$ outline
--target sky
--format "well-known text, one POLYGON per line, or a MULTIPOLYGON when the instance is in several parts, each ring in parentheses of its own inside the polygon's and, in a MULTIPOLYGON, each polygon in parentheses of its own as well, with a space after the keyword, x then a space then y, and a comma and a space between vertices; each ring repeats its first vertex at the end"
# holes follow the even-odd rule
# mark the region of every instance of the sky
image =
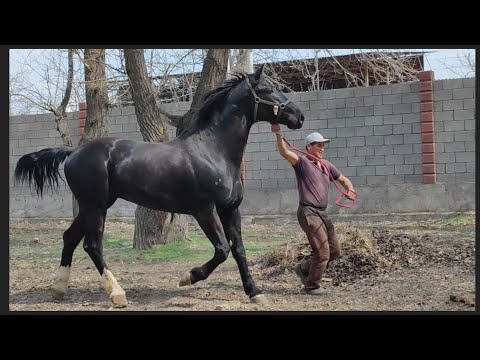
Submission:
POLYGON ((473 60, 475 60, 475 49, 423 49, 423 50, 432 52, 425 55, 425 70, 433 70, 435 73, 435 78, 436 80, 464 77, 468 75, 467 77, 474 77, 476 73, 472 73, 470 68, 462 65, 463 60, 465 60, 465 54, 470 52, 473 56, 473 60))
MULTIPOLYGON (((435 73, 435 80, 469 77, 474 77, 475 73, 470 73, 470 68, 462 65, 462 60, 465 61, 465 54, 470 52, 475 60, 475 49, 376 49, 374 50, 409 51, 425 51, 424 62, 425 70, 433 70, 435 73)), ((330 49, 331 53, 334 55, 345 55, 350 54, 353 52, 358 52, 358 49, 330 49)), ((312 49, 305 49, 305 54, 310 54, 305 57, 311 57, 312 49)), ((302 49, 296 49, 301 53, 302 49)), ((254 63, 255 61, 255 52, 254 54, 254 63)))
MULTIPOLYGON (((462 65, 458 58, 464 58, 469 49, 405 49, 403 50, 423 51, 429 52, 425 56, 425 70, 431 70, 435 71, 435 77, 437 80, 444 79, 456 78, 465 76, 469 69, 462 65)), ((12 73, 19 69, 21 58, 33 50, 28 49, 10 49, 10 67, 12 73)), ((332 49, 333 54, 346 54, 351 53, 351 49, 332 49)), ((475 54, 475 49, 473 49, 473 54, 475 54)), ((475 76, 472 74, 468 76, 475 76)))
MULTIPOLYGON (((475 49, 394 49, 396 51, 425 51, 424 60, 425 70, 434 70, 436 80, 469 77, 474 77, 475 75, 471 68, 461 63, 466 63, 466 54, 470 53, 474 62, 475 60, 475 49)), ((35 56, 36 53, 41 53, 43 49, 11 49, 9 54, 10 72, 11 75, 19 72, 22 66, 22 60, 27 56, 35 56)), ((273 58, 263 58, 258 50, 254 49, 253 53, 254 63, 261 63, 274 60, 286 60, 279 57, 281 53, 280 49, 273 49, 276 53, 273 58)), ((312 58, 315 49, 294 49, 291 50, 295 57, 312 58)), ((360 51, 357 49, 330 49, 332 55, 343 55, 360 51)), ((28 74, 29 82, 37 83, 34 67, 28 74)), ((37 56, 35 61, 42 62, 42 56, 37 56)), ((45 88, 44 91, 55 92, 55 89, 45 88)), ((12 113, 16 113, 14 104, 11 109, 12 113)), ((373 49, 376 50, 393 50, 393 49, 373 49)), ((324 52, 318 56, 327 56, 324 52)), ((40 78, 37 82, 41 83, 40 78)), ((76 96, 82 96, 81 94, 76 96)), ((24 85, 29 86, 29 84, 24 85)))

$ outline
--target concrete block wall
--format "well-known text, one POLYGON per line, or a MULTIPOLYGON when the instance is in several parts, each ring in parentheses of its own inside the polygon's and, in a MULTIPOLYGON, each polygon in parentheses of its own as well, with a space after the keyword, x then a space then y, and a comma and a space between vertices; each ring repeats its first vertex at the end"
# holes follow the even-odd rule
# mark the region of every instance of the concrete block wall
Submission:
MULTIPOLYGON (((337 166, 341 172, 350 178, 359 192, 359 198, 354 209, 346 210, 351 213, 376 213, 423 211, 465 211, 474 209, 475 138, 475 78, 432 81, 431 101, 420 88, 422 81, 402 84, 287 94, 304 112, 306 120, 301 130, 290 130, 282 126, 285 137, 296 147, 304 149, 304 139, 310 132, 318 131, 333 141, 326 146, 325 157, 337 166), (424 143, 426 139, 421 117, 426 111, 425 102, 432 102, 431 118, 435 125, 429 128, 433 135, 429 139, 434 155, 425 163, 424 143), (425 164, 434 166, 436 176, 434 183, 425 183, 425 164)), ((260 122, 252 127, 245 153, 246 190, 241 209, 243 214, 291 214, 295 212, 298 200, 294 170, 278 153, 275 138, 268 123, 260 122)), ((62 144, 52 115, 41 115, 10 117, 10 179, 16 163, 22 154, 62 144)), ((62 188, 59 194, 39 200, 32 196, 28 187, 14 187, 10 181, 10 216, 60 216, 71 213, 71 195, 68 189, 62 188)), ((110 135, 135 140, 142 140, 133 107, 110 109, 109 117, 110 135)), ((109 213, 120 216, 133 216, 135 206, 119 199, 109 213)), ((79 112, 68 114, 68 124, 73 141, 77 145, 80 133, 79 112)), ((188 110, 190 103, 164 104, 168 112, 180 115, 188 110)), ((338 194, 332 185, 330 213, 341 213, 346 211, 332 205, 338 194)), ((173 137, 174 128, 167 126, 173 137)))
POLYGON ((435 139, 436 161, 437 182, 452 184, 466 182, 475 182, 475 78, 434 81, 433 88, 433 94, 435 118, 435 139))
MULTIPOLYGON (((304 139, 310 132, 319 131, 324 137, 332 139, 326 146, 324 156, 334 164, 356 185, 379 185, 422 182, 420 124, 419 111, 418 82, 398 85, 333 90, 292 94, 286 95, 298 104, 304 111, 307 121, 302 129, 291 131, 282 126, 285 137, 297 148, 305 149, 304 139)), ((269 124, 260 123, 253 127, 246 153, 246 163, 248 184, 249 188, 260 188, 271 189, 293 187, 295 176, 290 166, 277 152, 275 138, 271 132, 269 124)))

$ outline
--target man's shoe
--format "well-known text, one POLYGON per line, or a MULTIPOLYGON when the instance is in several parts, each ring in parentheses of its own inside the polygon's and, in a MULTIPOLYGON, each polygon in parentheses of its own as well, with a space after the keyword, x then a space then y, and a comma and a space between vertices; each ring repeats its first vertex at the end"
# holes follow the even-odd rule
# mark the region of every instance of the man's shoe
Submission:
POLYGON ((330 291, 324 288, 320 287, 318 288, 306 290, 304 287, 303 290, 306 294, 313 295, 326 295, 330 293, 330 291))
POLYGON ((301 264, 299 263, 294 267, 294 271, 296 274, 300 279, 302 283, 302 285, 306 286, 308 276, 305 274, 304 273, 301 268, 301 264))

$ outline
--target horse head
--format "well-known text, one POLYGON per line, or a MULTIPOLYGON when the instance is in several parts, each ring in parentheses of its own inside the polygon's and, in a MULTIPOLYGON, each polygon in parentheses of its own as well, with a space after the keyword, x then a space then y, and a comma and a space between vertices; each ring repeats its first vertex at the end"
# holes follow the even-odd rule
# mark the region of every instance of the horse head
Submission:
POLYGON ((253 74, 249 75, 245 78, 246 82, 255 102, 254 109, 253 123, 260 120, 275 124, 277 123, 285 125, 290 129, 300 129, 304 121, 304 116, 299 107, 292 102, 280 91, 273 86, 266 78, 263 71, 265 65, 261 65, 259 69, 253 74))

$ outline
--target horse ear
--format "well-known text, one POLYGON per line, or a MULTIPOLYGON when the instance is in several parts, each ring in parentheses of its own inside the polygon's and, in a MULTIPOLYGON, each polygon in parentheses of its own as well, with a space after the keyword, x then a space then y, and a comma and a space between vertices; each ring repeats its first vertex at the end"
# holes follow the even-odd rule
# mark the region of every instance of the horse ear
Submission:
POLYGON ((263 74, 263 72, 265 64, 262 64, 257 70, 255 73, 254 78, 255 80, 259 80, 263 74))

